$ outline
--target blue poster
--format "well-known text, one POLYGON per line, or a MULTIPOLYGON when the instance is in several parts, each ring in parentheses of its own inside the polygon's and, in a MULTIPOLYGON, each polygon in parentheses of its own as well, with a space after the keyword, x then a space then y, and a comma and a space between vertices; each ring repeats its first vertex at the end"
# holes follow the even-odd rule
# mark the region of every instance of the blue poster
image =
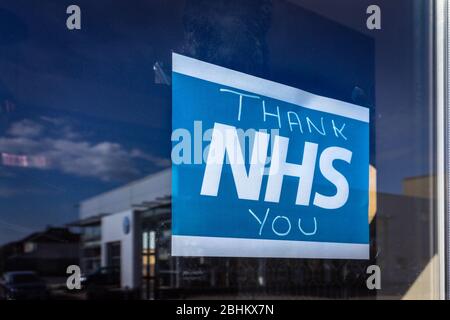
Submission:
POLYGON ((369 163, 369 109, 356 105, 317 95, 295 88, 218 66, 174 53, 172 78, 173 94, 172 176, 172 256, 258 257, 340 259, 369 259, 368 191, 369 163))

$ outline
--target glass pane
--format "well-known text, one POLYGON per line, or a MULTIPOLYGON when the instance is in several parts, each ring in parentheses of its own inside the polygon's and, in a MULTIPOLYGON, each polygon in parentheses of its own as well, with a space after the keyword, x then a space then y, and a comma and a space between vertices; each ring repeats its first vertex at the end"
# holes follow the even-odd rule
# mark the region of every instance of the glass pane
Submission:
MULTIPOLYGON (((0 40, 0 273, 31 269, 49 281, 66 276, 66 265, 80 265, 84 274, 92 274, 109 264, 121 266, 121 289, 135 290, 143 298, 282 298, 297 299, 322 298, 369 299, 438 298, 440 285, 437 244, 437 204, 445 200, 437 197, 437 149, 433 43, 434 29, 432 0, 378 0, 376 8, 367 0, 172 0, 96 1, 80 0, 69 10, 64 2, 42 0, 38 3, 22 0, 5 0, 0 6, 0 30, 9 30, 0 40), (256 77, 240 84, 256 87, 266 80, 280 88, 296 88, 284 95, 285 101, 295 101, 295 89, 342 106, 357 106, 368 116, 363 134, 351 133, 351 124, 338 126, 335 119, 298 112, 296 120, 284 118, 284 130, 297 131, 302 140, 320 144, 325 135, 336 138, 342 147, 356 139, 367 153, 351 164, 362 168, 357 185, 349 185, 350 198, 365 203, 324 229, 321 218, 330 214, 315 208, 318 220, 306 219, 294 225, 304 231, 302 237, 292 235, 292 242, 311 238, 316 246, 336 233, 343 238, 358 238, 368 254, 368 259, 339 258, 339 254, 327 245, 324 258, 308 243, 303 249, 315 253, 309 258, 295 251, 289 258, 255 242, 256 249, 266 253, 259 257, 244 256, 245 247, 232 247, 229 255, 186 257, 172 255, 172 242, 180 225, 171 221, 173 211, 192 207, 189 217, 207 216, 206 220, 190 218, 189 226, 205 235, 208 227, 226 230, 226 223, 233 225, 227 235, 239 239, 240 232, 251 225, 255 236, 269 237, 260 224, 279 231, 268 240, 281 240, 286 220, 303 215, 310 206, 283 203, 295 201, 299 179, 289 176, 282 185, 291 191, 282 194, 279 206, 268 204, 273 212, 281 208, 278 220, 268 215, 263 223, 260 212, 241 211, 234 177, 228 164, 224 165, 218 200, 201 198, 203 171, 194 179, 183 179, 199 168, 204 171, 203 154, 211 142, 211 126, 205 122, 199 133, 191 131, 193 139, 183 157, 195 157, 200 149, 200 163, 197 167, 186 165, 186 176, 172 174, 172 153, 179 140, 173 137, 173 119, 201 120, 202 115, 190 107, 192 102, 203 113, 217 120, 237 115, 238 98, 223 112, 206 89, 180 99, 174 85, 192 89, 195 83, 172 74, 172 53, 256 77), (382 288, 368 288, 369 266, 379 267, 382 288), (32 251, 36 261, 25 260, 25 247, 32 251), (108 263, 105 253, 108 243, 121 244, 112 247, 108 263), (215 210, 205 209, 207 200, 214 204, 215 210), (357 218, 367 229, 357 227, 357 218), (220 202, 220 196, 234 201, 220 202), (48 252, 59 259, 48 259, 48 252)), ((283 93, 276 91, 264 106, 264 123, 275 123, 284 105, 269 104, 283 93)), ((255 101, 247 96, 239 107, 239 116, 256 116, 255 101)), ((287 162, 300 164, 303 147, 291 143, 287 162)), ((277 196, 273 191, 266 192, 268 175, 264 175, 259 201, 277 196)), ((322 178, 322 186, 313 186, 312 195, 325 185, 325 197, 337 192, 322 178)), ((218 75, 194 68, 192 72, 212 80, 218 75)), ((312 109, 329 110, 315 100, 308 100, 312 109)), ((250 150, 254 147, 244 139, 243 149, 250 150)), ((312 165, 319 175, 320 163, 312 165)), ((345 171, 343 162, 335 168, 345 171)), ((200 250, 195 244, 189 249, 200 250)))

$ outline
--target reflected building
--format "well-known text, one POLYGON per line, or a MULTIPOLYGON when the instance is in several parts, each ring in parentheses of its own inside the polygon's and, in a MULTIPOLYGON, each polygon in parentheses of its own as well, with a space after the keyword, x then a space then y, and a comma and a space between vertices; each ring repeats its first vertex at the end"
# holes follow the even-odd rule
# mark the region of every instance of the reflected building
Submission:
POLYGON ((155 233, 150 230, 157 221, 170 220, 171 170, 168 169, 84 201, 80 205, 80 220, 72 224, 82 228, 81 259, 81 268, 84 273, 91 273, 101 266, 114 266, 120 268, 121 278, 121 287, 133 290, 140 290, 144 279, 153 279, 155 275, 155 233), (167 199, 168 209, 163 211, 161 206, 165 203, 163 199, 167 199))
MULTIPOLYGON (((290 259, 183 257, 171 257, 171 168, 84 201, 80 204, 80 221, 76 224, 83 228, 81 251, 81 265, 84 273, 92 272, 99 267, 120 267, 122 289, 139 291, 143 298, 157 299, 174 298, 185 298, 238 297, 243 298, 266 297, 317 298, 374 298, 381 293, 366 288, 367 267, 372 264, 378 264, 382 271, 382 297, 396 296, 414 297, 413 290, 431 259, 428 244, 432 234, 424 232, 423 225, 429 225, 431 200, 416 193, 422 190, 430 190, 421 184, 431 183, 426 177, 406 179, 404 187, 408 195, 377 193, 377 212, 371 223, 371 259, 367 261, 344 260, 290 259)), ((428 289, 420 292, 432 292, 428 289)))
POLYGON ((47 277, 66 277, 66 266, 78 264, 79 258, 79 249, 80 235, 71 231, 67 228, 53 227, 48 227, 46 230, 34 233, 20 240, 3 245, 0 249, 0 273, 11 271, 16 271, 31 270, 37 272, 40 276, 47 277))
POLYGON ((403 194, 393 194, 379 193, 377 197, 376 234, 377 243, 376 262, 380 267, 382 271, 383 294, 387 297, 395 297, 400 295, 404 299, 431 299, 437 293, 438 287, 435 280, 437 272, 435 268, 436 249, 434 238, 434 227, 437 217, 433 215, 436 200, 434 196, 436 183, 436 175, 409 177, 403 180, 403 194))

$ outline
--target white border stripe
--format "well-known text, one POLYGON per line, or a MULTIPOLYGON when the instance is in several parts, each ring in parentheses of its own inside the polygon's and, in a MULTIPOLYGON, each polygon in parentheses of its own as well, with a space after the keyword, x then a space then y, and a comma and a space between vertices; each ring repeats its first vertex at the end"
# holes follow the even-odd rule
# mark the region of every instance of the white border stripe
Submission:
POLYGON ((258 94, 297 105, 306 108, 329 113, 369 123, 369 109, 364 107, 341 101, 316 95, 299 89, 232 70, 175 53, 172 53, 172 71, 178 73, 204 80, 258 94))
POLYGON ((254 239, 232 238, 206 237, 172 235, 172 256, 193 256, 226 257, 239 257, 304 258, 329 259, 348 259, 369 260, 369 244, 363 244, 341 243, 319 242, 296 241, 280 240, 254 239))

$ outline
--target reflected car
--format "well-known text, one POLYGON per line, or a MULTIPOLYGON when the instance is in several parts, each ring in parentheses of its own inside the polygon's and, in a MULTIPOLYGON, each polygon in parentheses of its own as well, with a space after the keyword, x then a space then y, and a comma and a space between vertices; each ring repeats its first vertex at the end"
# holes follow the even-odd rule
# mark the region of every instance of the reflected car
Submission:
POLYGON ((47 287, 45 283, 35 272, 31 271, 16 271, 14 272, 8 272, 4 274, 0 281, 0 297, 7 300, 41 300, 49 298, 49 293, 47 287))
POLYGON ((102 267, 91 273, 81 276, 81 282, 82 288, 86 290, 88 299, 98 299, 109 298, 112 292, 115 292, 120 289, 120 268, 116 267, 102 267))

